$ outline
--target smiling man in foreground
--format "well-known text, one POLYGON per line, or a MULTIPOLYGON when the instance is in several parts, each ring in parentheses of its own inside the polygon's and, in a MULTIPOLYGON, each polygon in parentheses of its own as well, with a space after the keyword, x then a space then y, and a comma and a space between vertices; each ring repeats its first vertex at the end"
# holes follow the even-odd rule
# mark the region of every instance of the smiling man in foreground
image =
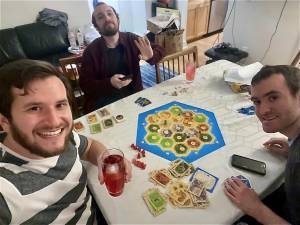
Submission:
POLYGON ((227 179, 224 184, 225 188, 225 193, 243 212, 252 218, 244 217, 243 222, 245 221, 252 225, 257 224, 300 224, 300 69, 290 66, 279 65, 277 66, 265 66, 256 74, 252 80, 251 87, 251 98, 256 108, 256 114, 262 124, 263 130, 268 133, 272 133, 279 132, 289 139, 272 139, 263 144, 268 151, 287 157, 287 162, 285 172, 285 184, 265 199, 261 201, 255 192, 240 181, 236 179, 227 179))
MULTIPOLYGON (((46 62, 30 60, 21 60, 7 64, 0 68, 0 124, 5 132, 0 135, 0 225, 13 224, 94 224, 94 210, 91 206, 91 196, 87 188, 87 174, 80 159, 88 161, 101 168, 98 164, 99 156, 107 151, 105 146, 99 142, 87 138, 72 131, 73 121, 69 103, 69 85, 65 77, 52 66, 46 62)), ((126 179, 129 180, 131 176, 131 167, 126 160, 126 179)), ((99 168, 99 182, 103 183, 103 172, 99 168)))

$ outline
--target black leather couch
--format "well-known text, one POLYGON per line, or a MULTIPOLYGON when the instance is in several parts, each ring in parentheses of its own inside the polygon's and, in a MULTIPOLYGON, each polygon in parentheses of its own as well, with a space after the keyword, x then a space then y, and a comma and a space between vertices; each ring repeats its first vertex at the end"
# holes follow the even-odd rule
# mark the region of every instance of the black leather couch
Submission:
POLYGON ((0 30, 0 67, 8 62, 24 58, 43 60, 47 61, 51 63, 56 66, 59 66, 59 59, 71 55, 68 51, 69 44, 68 39, 68 31, 66 27, 62 25, 55 27, 47 25, 43 23, 38 22, 19 26, 12 28, 4 29, 0 30))

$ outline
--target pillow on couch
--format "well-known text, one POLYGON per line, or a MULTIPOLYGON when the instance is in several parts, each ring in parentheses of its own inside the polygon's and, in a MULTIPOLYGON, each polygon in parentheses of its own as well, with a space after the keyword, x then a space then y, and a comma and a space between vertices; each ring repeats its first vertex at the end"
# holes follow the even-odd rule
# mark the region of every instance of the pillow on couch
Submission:
POLYGON ((13 61, 18 59, 27 58, 27 57, 23 49, 15 31, 13 28, 7 28, 9 29, 4 29, 0 30, 0 66, 1 66, 10 61, 13 61))
POLYGON ((44 56, 58 53, 59 52, 67 51, 67 49, 69 46, 67 34, 68 32, 66 27, 62 25, 55 27, 47 25, 43 23, 36 23, 28 24, 15 27, 17 33, 24 50, 26 54, 29 58, 36 59, 42 58, 44 56))

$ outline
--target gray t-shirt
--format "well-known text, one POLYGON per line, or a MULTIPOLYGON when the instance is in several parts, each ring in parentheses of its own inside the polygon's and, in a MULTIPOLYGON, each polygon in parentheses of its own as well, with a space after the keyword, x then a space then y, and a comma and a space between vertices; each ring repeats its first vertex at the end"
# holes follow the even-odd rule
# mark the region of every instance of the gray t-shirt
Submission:
POLYGON ((80 156, 85 151, 87 144, 87 138, 74 132, 66 150, 60 155, 39 160, 34 160, 26 158, 16 153, 2 144, 3 138, 3 133, 0 138, 0 224, 75 224, 92 224, 94 218, 94 214, 91 209, 91 197, 87 189, 87 174, 80 160, 80 156))

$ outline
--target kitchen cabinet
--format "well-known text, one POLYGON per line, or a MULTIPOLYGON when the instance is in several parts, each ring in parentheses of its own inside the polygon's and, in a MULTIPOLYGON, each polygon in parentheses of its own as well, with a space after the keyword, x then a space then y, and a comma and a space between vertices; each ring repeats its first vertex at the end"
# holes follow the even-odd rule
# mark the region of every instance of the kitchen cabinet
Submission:
POLYGON ((206 34, 208 29, 208 25, 210 8, 210 0, 189 0, 188 3, 188 11, 186 33, 186 37, 187 41, 192 41, 190 40, 196 39, 206 34))

